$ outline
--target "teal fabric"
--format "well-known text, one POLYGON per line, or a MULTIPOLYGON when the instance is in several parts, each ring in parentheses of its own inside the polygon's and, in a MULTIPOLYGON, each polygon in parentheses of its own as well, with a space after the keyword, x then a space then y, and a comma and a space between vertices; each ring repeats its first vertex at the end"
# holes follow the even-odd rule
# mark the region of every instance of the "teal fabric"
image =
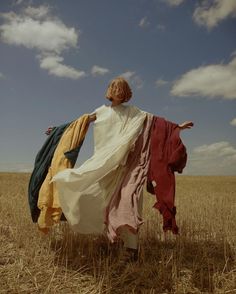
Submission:
MULTIPOLYGON (((34 168, 31 175, 28 186, 28 200, 31 216, 33 222, 37 222, 40 212, 37 206, 39 191, 42 184, 47 174, 49 166, 50 167, 54 152, 66 128, 73 122, 69 122, 57 127, 54 127, 45 142, 41 148, 38 152, 36 156, 34 164, 34 168)), ((64 153, 67 158, 71 161, 72 167, 75 165, 79 152, 84 140, 82 140, 79 146, 71 150, 64 153)), ((61 220, 66 220, 63 214, 62 215, 61 220)))

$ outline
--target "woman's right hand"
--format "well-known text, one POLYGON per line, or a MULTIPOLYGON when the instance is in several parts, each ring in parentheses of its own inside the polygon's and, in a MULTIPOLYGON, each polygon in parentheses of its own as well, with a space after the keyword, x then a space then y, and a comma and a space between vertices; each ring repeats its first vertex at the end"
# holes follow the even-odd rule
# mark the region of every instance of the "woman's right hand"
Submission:
POLYGON ((193 125, 194 127, 194 123, 191 121, 186 121, 183 123, 178 125, 180 129, 181 130, 186 129, 190 129, 193 125))
POLYGON ((45 132, 46 135, 49 135, 54 127, 53 126, 49 126, 47 130, 45 132))

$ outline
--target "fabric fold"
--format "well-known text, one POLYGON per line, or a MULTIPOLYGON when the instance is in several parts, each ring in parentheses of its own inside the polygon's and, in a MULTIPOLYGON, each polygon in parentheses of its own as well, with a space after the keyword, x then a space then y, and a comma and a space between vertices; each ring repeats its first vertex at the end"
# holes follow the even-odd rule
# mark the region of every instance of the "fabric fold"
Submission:
POLYGON ((82 145, 89 126, 89 114, 84 114, 79 118, 71 123, 64 132, 55 150, 50 167, 49 167, 47 175, 39 190, 39 195, 37 204, 40 212, 38 219, 38 225, 39 229, 45 233, 47 233, 49 229, 54 223, 58 223, 61 217, 62 211, 60 203, 58 196, 58 190, 54 183, 50 182, 53 176, 57 173, 67 168, 72 168, 75 163, 75 157, 77 158, 79 150, 82 145), (68 159, 68 154, 70 155, 68 159))
POLYGON ((148 113, 141 133, 135 143, 134 149, 130 151, 126 163, 126 168, 124 176, 115 190, 105 210, 105 222, 107 226, 107 234, 110 241, 113 242, 117 239, 123 227, 127 227, 132 233, 136 234, 143 223, 142 216, 142 196, 144 184, 146 180, 150 157, 150 132, 153 116, 154 115, 148 113))
POLYGON ((176 208, 174 204, 175 200, 175 176, 174 172, 182 173, 182 171, 186 164, 187 160, 187 151, 180 137, 180 130, 178 125, 161 117, 154 116, 153 121, 150 140, 151 140, 150 151, 150 161, 147 180, 147 190, 148 192, 156 195, 157 202, 153 206, 159 210, 163 217, 163 231, 171 230, 174 234, 178 234, 178 227, 175 220, 176 208))
POLYGON ((32 220, 35 224, 37 222, 39 217, 40 211, 37 205, 39 194, 39 190, 47 175, 49 167, 50 167, 54 152, 64 132, 71 122, 58 126, 53 128, 53 129, 41 148, 38 152, 35 159, 34 168, 31 174, 28 186, 28 201, 32 220))
POLYGON ((94 123, 94 154, 79 167, 74 169, 68 168, 54 175, 51 182, 54 182, 59 192, 59 197, 62 209, 67 219, 73 230, 82 233, 103 233, 105 227, 104 220, 104 211, 115 188, 121 179, 126 169, 126 163, 129 151, 133 149, 136 140, 142 130, 147 113, 132 105, 122 105, 111 107, 103 105, 95 110, 97 118, 94 123))

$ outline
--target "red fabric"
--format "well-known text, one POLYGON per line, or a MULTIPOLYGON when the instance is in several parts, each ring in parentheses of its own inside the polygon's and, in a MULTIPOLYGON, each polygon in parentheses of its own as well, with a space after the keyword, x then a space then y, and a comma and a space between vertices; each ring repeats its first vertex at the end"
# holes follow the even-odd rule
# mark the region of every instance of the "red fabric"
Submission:
POLYGON ((148 192, 156 195, 157 202, 155 203, 153 207, 157 208, 163 216, 163 231, 171 230, 174 234, 178 234, 178 227, 175 220, 176 208, 174 205, 175 197, 175 176, 174 172, 182 173, 182 171, 186 164, 187 160, 187 154, 186 149, 180 137, 180 129, 177 124, 166 120, 161 117, 154 116, 151 128, 150 137, 151 142, 150 149, 150 160, 147 177, 147 190, 148 192), (156 186, 152 185, 152 181, 156 181, 156 186))

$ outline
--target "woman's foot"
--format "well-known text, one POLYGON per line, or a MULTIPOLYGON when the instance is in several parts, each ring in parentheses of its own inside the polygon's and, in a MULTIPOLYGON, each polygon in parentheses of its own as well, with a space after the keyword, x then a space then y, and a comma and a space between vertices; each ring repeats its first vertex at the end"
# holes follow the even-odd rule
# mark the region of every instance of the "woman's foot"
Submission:
POLYGON ((120 259, 120 260, 122 263, 133 262, 137 262, 138 260, 138 249, 128 248, 124 248, 123 254, 122 255, 120 259))

